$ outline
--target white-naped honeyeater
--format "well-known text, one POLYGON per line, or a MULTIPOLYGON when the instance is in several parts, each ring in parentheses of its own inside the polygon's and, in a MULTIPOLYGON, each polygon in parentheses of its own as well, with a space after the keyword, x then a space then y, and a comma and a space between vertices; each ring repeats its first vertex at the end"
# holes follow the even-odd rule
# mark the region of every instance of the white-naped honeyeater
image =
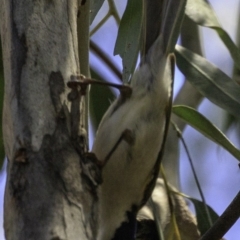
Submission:
MULTIPOLYGON (((98 209, 99 213, 98 220, 97 240, 129 240, 134 239, 134 232, 136 216, 137 212, 149 198, 154 187, 158 173, 171 114, 172 92, 174 72, 174 57, 173 52, 180 29, 182 19, 186 1, 182 0, 160 0, 156 7, 161 7, 158 21, 161 22, 155 38, 146 49, 146 54, 143 54, 139 65, 132 77, 130 86, 133 92, 128 96, 121 94, 111 105, 103 117, 98 128, 92 151, 103 164, 102 173, 102 183, 98 188, 98 209)), ((151 11, 148 0, 145 1, 146 11, 151 11)), ((147 17, 152 16, 148 12, 147 17)))

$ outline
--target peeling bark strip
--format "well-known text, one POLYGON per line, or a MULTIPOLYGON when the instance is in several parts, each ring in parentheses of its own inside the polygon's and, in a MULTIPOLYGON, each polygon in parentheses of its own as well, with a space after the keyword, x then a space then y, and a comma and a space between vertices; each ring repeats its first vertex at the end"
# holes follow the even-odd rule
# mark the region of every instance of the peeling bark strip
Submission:
POLYGON ((3 127, 5 150, 8 160, 8 176, 5 195, 5 209, 4 224, 6 239, 11 240, 21 240, 78 239, 85 240, 94 239, 94 227, 95 201, 89 189, 91 185, 83 181, 80 157, 72 138, 71 109, 71 104, 68 100, 69 87, 65 84, 70 80, 70 76, 78 73, 77 39, 76 28, 78 4, 76 0, 40 0, 36 1, 28 0, 3 0, 1 8, 1 32, 4 60, 5 86, 3 122, 3 127))

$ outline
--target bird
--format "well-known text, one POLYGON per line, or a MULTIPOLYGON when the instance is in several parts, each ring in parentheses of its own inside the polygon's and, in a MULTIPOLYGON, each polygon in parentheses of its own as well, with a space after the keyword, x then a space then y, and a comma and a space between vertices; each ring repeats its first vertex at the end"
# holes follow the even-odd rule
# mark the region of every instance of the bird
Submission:
POLYGON ((183 15, 179 14, 183 11, 184 5, 183 1, 166 0, 162 2, 161 26, 157 36, 142 57, 139 65, 132 77, 130 86, 131 90, 130 94, 120 94, 118 98, 112 103, 104 115, 99 125, 91 151, 102 164, 101 175, 102 173, 102 182, 98 187, 97 191, 98 201, 97 240, 129 240, 134 239, 136 226, 136 216, 138 211, 146 202, 150 196, 154 187, 159 171, 160 164, 163 153, 165 140, 170 120, 175 59, 172 53, 174 48, 168 47, 172 44, 173 32, 179 32, 180 24, 175 30, 176 25, 183 15))

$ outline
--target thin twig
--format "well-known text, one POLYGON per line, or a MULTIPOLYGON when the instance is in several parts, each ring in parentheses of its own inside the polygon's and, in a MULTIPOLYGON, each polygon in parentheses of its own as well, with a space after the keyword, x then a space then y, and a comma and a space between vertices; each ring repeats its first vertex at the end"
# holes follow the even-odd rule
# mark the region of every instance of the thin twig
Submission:
POLYGON ((118 26, 120 25, 120 20, 121 20, 116 7, 115 4, 114 0, 108 0, 109 9, 107 13, 103 18, 93 29, 90 33, 90 37, 91 36, 99 30, 112 15, 115 20, 118 26))
POLYGON ((91 51, 95 53, 102 61, 103 62, 107 65, 110 70, 118 77, 121 82, 122 80, 122 75, 120 71, 117 67, 111 60, 103 50, 96 44, 91 40, 90 43, 90 47, 91 51))
POLYGON ((190 155, 190 153, 187 146, 185 141, 180 130, 176 124, 172 123, 183 145, 189 160, 190 165, 194 176, 194 178, 196 182, 197 187, 199 191, 202 201, 204 205, 205 210, 208 217, 208 220, 211 227, 213 224, 206 202, 203 192, 201 188, 200 183, 197 176, 194 166, 193 161, 190 155))
POLYGON ((90 32, 90 36, 91 36, 99 30, 102 26, 102 25, 106 24, 105 23, 109 18, 110 16, 111 18, 111 13, 109 10, 108 12, 104 17, 95 27, 96 28, 92 28, 94 29, 90 32))
POLYGON ((109 11, 114 18, 118 26, 120 25, 120 17, 117 10, 114 0, 108 0, 109 7, 109 11))
POLYGON ((222 238, 240 217, 240 192, 238 192, 238 194, 236 196, 227 208, 214 224, 201 238, 200 240, 218 240, 222 238))

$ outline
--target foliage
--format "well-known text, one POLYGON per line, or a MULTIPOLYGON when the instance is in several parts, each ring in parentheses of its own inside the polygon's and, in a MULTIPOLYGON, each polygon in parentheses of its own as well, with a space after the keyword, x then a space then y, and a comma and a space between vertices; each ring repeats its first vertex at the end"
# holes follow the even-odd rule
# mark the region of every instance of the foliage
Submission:
POLYGON ((173 113, 180 117, 190 125, 210 139, 226 149, 230 153, 239 160, 240 160, 240 150, 235 147, 222 132, 200 113, 192 108, 185 106, 179 106, 175 105, 174 107, 173 105, 173 113))
POLYGON ((201 233, 201 235, 203 235, 219 217, 216 213, 211 207, 207 205, 208 210, 210 214, 211 220, 211 222, 207 221, 208 217, 208 215, 205 210, 205 206, 204 206, 203 202, 200 201, 196 199, 192 198, 189 199, 193 202, 196 211, 196 215, 198 224, 199 230, 201 233))
POLYGON ((115 55, 120 55, 122 59, 123 63, 123 82, 127 83, 129 80, 131 74, 133 73, 136 66, 140 43, 142 33, 138 30, 142 28, 143 20, 143 1, 135 0, 128 0, 127 6, 120 23, 117 40, 116 41, 114 52, 115 55))
MULTIPOLYGON (((100 122, 103 115, 106 111, 109 106, 109 105, 114 99, 114 95, 110 89, 109 88, 97 85, 92 85, 90 91, 90 111, 92 122, 92 126, 95 132, 97 128, 99 123, 100 122)), ((92 68, 91 71, 91 77, 99 80, 104 81, 100 75, 95 71, 92 68)))
MULTIPOLYGON (((188 81, 205 97, 237 118, 239 118, 240 98, 240 86, 230 77, 203 57, 183 47, 178 45, 175 50, 177 65, 188 81)), ((140 38, 142 35, 141 27, 144 23, 143 16, 144 18, 143 10, 144 8, 143 1, 128 0, 126 8, 121 19, 115 46, 114 54, 118 54, 121 56, 123 65, 123 82, 127 83, 135 69, 137 57, 141 46, 140 38)), ((240 67, 240 54, 239 50, 225 30, 220 25, 211 6, 207 1, 201 0, 189 0, 187 4, 185 14, 197 24, 215 30, 229 51, 236 65, 240 67)), ((222 132, 210 121, 198 111, 187 106, 173 106, 173 113, 184 120, 198 131, 231 153, 236 159, 240 160, 240 152, 222 132)), ((195 206, 199 227, 202 234, 210 227, 209 222, 205 221, 207 216, 204 212, 207 207, 214 222, 217 217, 213 210, 196 199, 191 199, 195 206)), ((100 118, 98 115, 98 122, 100 118)))
MULTIPOLYGON (((206 98, 233 115, 237 118, 240 118, 240 88, 238 83, 206 59, 181 46, 176 46, 175 51, 177 66, 191 84, 206 98)), ((120 20, 114 53, 121 56, 123 65, 122 79, 124 83, 127 83, 135 69, 141 46, 142 31, 144 23, 144 1, 134 0, 128 0, 125 11, 120 19, 113 0, 108 0, 109 10, 106 15, 93 30, 91 34, 93 34, 104 25, 111 15, 112 15, 118 24, 120 20)), ((222 41, 229 51, 236 66, 240 68, 240 53, 238 48, 228 34, 221 26, 218 21, 212 8, 208 2, 203 0, 188 0, 185 14, 197 24, 215 30, 222 41)), ((174 106, 172 112, 192 126, 198 131, 224 148, 237 159, 240 160, 240 150, 236 148, 226 136, 204 116, 196 110, 185 106, 174 106)), ((113 93, 107 88, 93 86, 90 93, 90 110, 92 121, 96 127, 108 106, 114 97, 113 93)), ((210 226, 205 213, 205 207, 202 202, 195 199, 191 199, 195 206, 200 232, 203 234, 210 226)), ((91 0, 91 17, 90 22, 92 23, 104 2, 104 0, 91 0)), ((3 98, 3 79, 2 52, 0 47, 0 112, 2 112, 3 98)), ((2 165, 2 160, 4 156, 2 133, 0 129, 0 165, 2 165)), ((104 81, 108 81, 96 70, 92 70, 92 77, 104 81)), ((214 222, 218 217, 211 208, 207 206, 214 222)), ((2 117, 0 117, 0 124, 2 125, 2 117)), ((98 57, 102 57, 100 52, 98 57)))

